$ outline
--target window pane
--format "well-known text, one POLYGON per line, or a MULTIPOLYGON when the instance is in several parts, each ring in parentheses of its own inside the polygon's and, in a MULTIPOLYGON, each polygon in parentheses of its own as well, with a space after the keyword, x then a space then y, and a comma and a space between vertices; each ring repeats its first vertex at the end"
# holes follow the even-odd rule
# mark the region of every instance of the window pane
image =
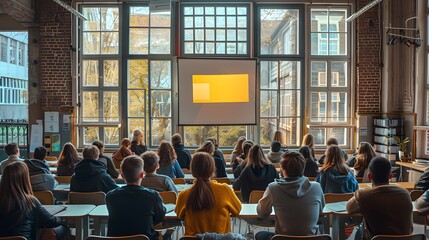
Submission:
POLYGON ((329 138, 336 138, 338 141, 339 146, 346 146, 347 144, 347 128, 328 128, 328 134, 329 138))
POLYGON ((151 97, 152 101, 151 103, 152 117, 170 117, 171 115, 171 92, 169 91, 165 91, 153 90, 155 91, 151 91, 151 97))
POLYGON ((184 15, 193 15, 193 7, 184 7, 184 15))
POLYGON ((119 33, 117 32, 103 32, 101 33, 101 37, 102 41, 101 42, 102 46, 101 53, 104 54, 117 54, 119 51, 119 33))
POLYGON ((275 132, 277 129, 277 120, 275 119, 261 119, 260 122, 260 145, 265 146, 270 146, 271 142, 273 141, 275 132))
POLYGON ((325 146, 326 144, 326 129, 324 128, 312 128, 308 131, 314 136, 314 144, 317 146, 325 146))
POLYGON ((105 127, 104 130, 104 144, 107 145, 119 145, 119 130, 118 128, 110 127, 105 127))
POLYGON ((129 117, 145 117, 145 110, 147 98, 146 99, 145 92, 147 90, 129 90, 128 93, 128 113, 129 117))
POLYGON ((287 116, 291 116, 295 117, 300 115, 300 91, 294 90, 281 90, 280 93, 280 116, 282 117, 287 116))
POLYGON ((260 35, 261 48, 260 50, 261 54, 298 54, 298 48, 299 50, 298 41, 298 36, 299 10, 293 9, 260 9, 260 19, 261 37, 260 35))
POLYGON ((328 55, 328 34, 322 33, 311 33, 311 54, 314 55, 328 55))
POLYGON ((334 87, 347 87, 347 62, 343 61, 339 62, 340 61, 336 61, 331 63, 331 80, 330 78, 331 86, 334 87))
POLYGON ((171 135, 172 135, 171 130, 171 119, 167 118, 159 118, 155 119, 152 119, 151 124, 152 145, 152 146, 156 146, 160 144, 162 140, 170 141, 171 135))
POLYGON ((301 85, 301 75, 300 62, 296 61, 280 61, 280 89, 300 89, 301 85))
POLYGON ((311 9, 311 31, 313 32, 317 32, 322 31, 327 32, 328 30, 328 29, 323 27, 323 23, 326 26, 328 23, 328 11, 326 10, 311 9))
POLYGON ((184 131, 185 135, 184 138, 184 142, 186 146, 198 146, 202 145, 207 138, 212 137, 216 137, 217 132, 217 128, 213 126, 186 126, 188 127, 184 127, 184 131))
POLYGON ((273 117, 277 116, 277 92, 275 91, 261 91, 261 97, 260 95, 261 100, 260 105, 261 109, 260 110, 260 116, 263 117, 273 117))
POLYGON ((278 62, 276 61, 261 61, 261 71, 260 76, 261 82, 260 80, 261 85, 261 89, 277 89, 278 85, 277 86, 278 68, 278 62))
POLYGON ((329 10, 329 25, 333 25, 337 26, 337 31, 340 32, 347 32, 347 24, 346 19, 347 11, 345 10, 329 10))
POLYGON ((185 41, 189 40, 190 41, 194 40, 194 36, 192 28, 191 30, 183 30, 185 31, 185 35, 184 39, 185 41))
POLYGON ((106 31, 104 30, 111 31, 118 31, 119 29, 119 9, 117 8, 101 8, 101 30, 106 31))
POLYGON ((160 88, 171 88, 171 62, 169 61, 151 61, 150 64, 151 84, 151 88, 155 88, 153 89, 160 88))
POLYGON ((148 142, 146 141, 146 137, 145 132, 146 132, 145 123, 145 119, 143 118, 131 118, 128 120, 128 124, 129 136, 132 136, 132 132, 134 129, 138 129, 142 130, 143 134, 144 142, 148 142))
POLYGON ((312 61, 311 64, 311 86, 314 87, 326 87, 327 85, 327 62, 323 61, 312 61))
POLYGON ((310 121, 313 122, 326 122, 327 112, 327 93, 325 92, 312 92, 310 95, 310 114, 311 118, 310 121))
POLYGON ((84 134, 84 139, 83 144, 86 145, 90 145, 95 141, 99 140, 99 128, 97 127, 84 127, 83 130, 84 131, 83 136, 84 134))
POLYGON ((149 38, 148 29, 144 28, 130 28, 130 54, 148 54, 148 46, 149 38))
POLYGON ((229 147, 234 146, 240 136, 246 136, 246 126, 219 126, 219 146, 224 146, 229 147))
POLYGON ((148 89, 148 61, 146 60, 129 60, 128 63, 128 77, 129 79, 128 88, 148 89))
POLYGON ((109 121, 114 121, 118 122, 119 120, 119 93, 117 92, 105 92, 103 93, 104 97, 103 102, 104 116, 104 120, 108 122, 109 121))
POLYGON ((147 27, 149 26, 149 20, 148 22, 149 16, 149 7, 130 7, 130 26, 147 27))
POLYGON ((329 36, 329 54, 332 55, 346 55, 347 53, 347 34, 343 33, 330 33, 329 36))
POLYGON ((84 60, 83 63, 83 86, 98 86, 99 75, 98 66, 98 61, 96 60, 84 60))
POLYGON ((98 121, 99 115, 99 107, 98 92, 94 92, 84 91, 83 94, 83 101, 82 105, 83 111, 83 121, 98 121))
POLYGON ((116 60, 105 60, 104 63, 104 86, 118 86, 119 80, 119 70, 118 61, 116 60))
POLYGON ((331 107, 330 111, 331 117, 331 121, 336 122, 343 122, 347 121, 347 93, 341 92, 332 92, 331 94, 330 92, 331 98, 331 107))
POLYGON ((205 40, 208 41, 214 41, 215 39, 215 31, 211 29, 206 29, 205 32, 206 33, 205 36, 205 40))
POLYGON ((300 144, 300 131, 301 127, 300 120, 299 118, 280 118, 279 127, 279 131, 281 131, 284 138, 285 138, 286 142, 285 142, 287 146, 299 146, 300 144))
POLYGON ((170 29, 151 29, 150 32, 150 53, 153 54, 170 54, 170 29))
POLYGON ((169 11, 162 11, 164 12, 159 12, 151 13, 150 16, 151 20, 150 18, 151 27, 170 27, 171 23, 171 12, 169 11))
POLYGON ((83 30, 86 31, 99 31, 100 29, 100 9, 98 8, 89 8, 85 7, 84 9, 83 7, 83 15, 88 19, 85 21, 83 21, 83 30))
POLYGON ((194 53, 194 49, 193 49, 194 47, 193 42, 185 42, 185 54, 190 54, 194 53))
POLYGON ((100 54, 100 33, 98 32, 84 32, 83 35, 83 54, 100 54))

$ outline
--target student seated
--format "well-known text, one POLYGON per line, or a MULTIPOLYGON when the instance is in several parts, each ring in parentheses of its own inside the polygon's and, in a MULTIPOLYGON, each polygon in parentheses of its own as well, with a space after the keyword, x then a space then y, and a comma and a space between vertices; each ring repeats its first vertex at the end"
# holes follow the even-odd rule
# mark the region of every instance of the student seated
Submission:
POLYGON ((70 233, 69 229, 64 225, 61 219, 50 214, 33 195, 33 193, 30 182, 29 174, 27 165, 20 161, 17 161, 6 166, 3 173, 0 183, 0 211, 0 237, 15 236, 22 236, 29 240, 36 240, 37 238, 36 233, 38 228, 52 228, 59 227, 57 230, 61 228, 66 235, 70 233))
POLYGON ((276 234, 284 234, 302 236, 317 234, 318 227, 317 222, 325 204, 323 192, 319 183, 315 182, 310 182, 307 177, 303 176, 305 165, 305 160, 301 154, 292 150, 283 154, 280 164, 282 173, 284 178, 269 184, 257 206, 257 211, 258 215, 265 218, 271 214, 273 206, 276 214, 275 219, 275 233, 263 231, 257 233, 255 237, 258 240, 268 240, 276 234))
POLYGON ((405 189, 393 185, 389 185, 389 180, 392 176, 390 163, 387 159, 380 157, 374 157, 369 165, 369 174, 368 176, 372 183, 373 187, 368 189, 364 189, 356 191, 353 198, 348 201, 346 207, 348 213, 352 214, 359 213, 363 215, 364 219, 364 239, 368 240, 377 235, 403 235, 412 234, 413 230, 412 215, 413 207, 409 192, 405 189))
POLYGON ((307 146, 301 146, 299 149, 299 151, 306 161, 306 163, 304 172, 304 176, 309 177, 316 177, 318 172, 318 166, 317 162, 313 157, 311 153, 311 149, 307 146))
POLYGON ((282 150, 281 149, 281 143, 277 141, 273 141, 271 144, 270 150, 267 154, 267 158, 273 163, 279 163, 281 159, 281 156, 284 151, 282 150))
POLYGON ((83 150, 83 157, 85 158, 75 165, 75 174, 71 178, 70 186, 70 190, 74 192, 94 192, 101 191, 105 193, 109 192, 109 191, 118 187, 113 179, 107 174, 106 167, 102 162, 98 161, 99 154, 99 150, 96 146, 90 145, 92 146, 86 146, 83 150))
POLYGON ((177 156, 173 148, 170 143, 166 141, 162 141, 157 151, 157 155, 158 154, 160 159, 159 162, 160 167, 157 171, 158 174, 160 174, 168 176, 171 178, 184 178, 184 174, 177 160, 177 156))
POLYGON ((325 162, 318 175, 315 181, 319 182, 325 194, 326 193, 350 193, 355 192, 358 188, 358 184, 356 179, 350 168, 347 165, 344 159, 341 149, 336 145, 332 145, 327 148, 325 162))
POLYGON ((242 145, 245 140, 246 142, 246 138, 244 136, 240 136, 242 137, 239 137, 230 156, 230 163, 233 171, 234 171, 236 167, 237 167, 239 163, 237 161, 237 157, 239 157, 241 156, 243 152, 242 145))
POLYGON ((143 132, 139 129, 134 129, 133 131, 133 135, 131 143, 131 152, 132 152, 136 155, 140 156, 142 154, 147 151, 147 147, 144 142, 143 139, 143 132))
POLYGON ((109 214, 108 225, 108 236, 122 236, 142 234, 146 235, 152 240, 156 240, 159 234, 154 230, 153 226, 163 221, 166 211, 159 193, 153 190, 140 186, 144 173, 143 169, 144 165, 143 160, 138 156, 133 155, 125 158, 121 165, 121 175, 125 180, 127 185, 111 191, 106 195, 106 203, 109 214))
POLYGON ((15 143, 10 143, 6 145, 4 149, 6 153, 8 156, 8 158, 7 158, 0 163, 0 174, 1 176, 6 166, 11 163, 18 161, 23 161, 24 159, 19 158, 20 152, 17 144, 15 143))
POLYGON ((180 134, 177 133, 172 136, 172 144, 177 156, 177 160, 181 168, 191 169, 190 168, 190 163, 192 158, 190 153, 189 150, 185 149, 185 148, 182 142, 182 136, 181 138, 180 134))
POLYGON ((104 163, 106 165, 107 169, 107 173, 113 178, 118 178, 119 174, 119 172, 116 168, 111 158, 105 155, 103 155, 104 153, 105 148, 103 142, 99 141, 95 141, 91 144, 98 148, 100 153, 99 156, 99 161, 104 163))
POLYGON ((148 188, 155 190, 159 192, 166 191, 173 191, 177 193, 177 190, 171 178, 165 175, 157 174, 156 172, 159 167, 159 157, 157 153, 152 151, 147 151, 140 156, 144 162, 144 167, 145 177, 141 181, 141 185, 148 188))
POLYGON ((179 193, 175 210, 178 218, 184 220, 185 230, 185 235, 194 235, 199 233, 212 232, 223 234, 231 232, 231 224, 230 217, 237 217, 241 210, 241 203, 232 189, 227 184, 221 184, 211 180, 215 172, 215 163, 213 158, 210 154, 203 152, 199 152, 194 155, 191 164, 192 174, 196 179, 192 187, 179 193))
POLYGON ((236 160, 233 164, 232 162, 232 166, 234 177, 234 178, 238 178, 240 175, 242 171, 247 164, 249 151, 254 146, 254 142, 249 140, 247 140, 243 142, 242 147, 242 154, 236 158, 236 160))
MULTIPOLYGON (((334 145, 338 146, 338 140, 335 138, 329 138, 326 144, 327 147, 332 146, 330 145, 334 145)), ((319 164, 324 164, 324 162, 326 155, 324 154, 319 160, 319 164)), ((348 156, 346 152, 343 150, 341 150, 342 153, 345 160, 346 161, 348 160, 348 156)))
POLYGON ((212 137, 211 138, 207 138, 206 141, 209 141, 213 143, 215 148, 215 150, 213 154, 214 157, 222 159, 222 160, 226 166, 226 163, 223 153, 219 147, 219 144, 216 138, 212 137))
POLYGON ((416 209, 421 213, 427 215, 429 214, 429 192, 427 189, 422 195, 421 197, 416 200, 416 209))
POLYGON ((34 151, 34 159, 24 160, 24 162, 27 166, 29 170, 30 177, 30 181, 32 186, 32 191, 42 191, 44 190, 53 191, 57 183, 54 177, 51 173, 49 169, 48 165, 45 159, 47 152, 46 148, 42 146, 43 147, 37 147, 34 151))
POLYGON ((74 170, 75 164, 77 164, 82 159, 79 155, 76 149, 72 143, 69 142, 64 144, 63 148, 59 156, 57 163, 58 163, 57 170, 57 175, 60 176, 71 176, 74 174, 74 170))
POLYGON ((219 178, 226 177, 227 177, 226 171, 225 166, 226 168, 225 161, 223 160, 219 157, 215 155, 214 156, 215 150, 215 145, 210 141, 205 141, 202 146, 195 151, 196 153, 199 152, 205 152, 210 154, 214 160, 215 162, 216 172, 215 177, 219 178))
POLYGON ((131 147, 131 141, 127 138, 123 138, 121 141, 121 146, 118 151, 114 152, 112 156, 112 160, 115 166, 115 168, 119 169, 120 167, 120 165, 123 159, 128 156, 133 155, 133 151, 132 153, 130 149, 131 147))
POLYGON ((376 154, 374 150, 370 144, 366 142, 361 142, 360 145, 359 149, 358 154, 355 158, 354 170, 356 177, 362 177, 363 181, 361 182, 367 183, 371 181, 368 178, 369 171, 368 168, 369 165, 371 160, 375 157, 376 157, 376 154))

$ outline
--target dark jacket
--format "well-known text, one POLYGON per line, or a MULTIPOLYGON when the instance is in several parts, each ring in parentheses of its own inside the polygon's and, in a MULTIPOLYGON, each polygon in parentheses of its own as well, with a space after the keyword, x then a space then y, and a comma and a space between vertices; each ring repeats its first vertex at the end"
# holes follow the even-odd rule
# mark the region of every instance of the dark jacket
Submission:
POLYGON ((318 170, 318 166, 317 162, 309 158, 306 159, 306 164, 304 172, 304 176, 309 177, 316 177, 318 170))
POLYGON ((30 159, 32 160, 24 160, 24 162, 28 167, 29 169, 30 179, 33 191, 42 191, 44 190, 53 191, 53 190, 57 184, 57 183, 54 177, 51 173, 48 166, 47 166, 46 162, 40 160, 34 159, 30 159))
POLYGON ((112 159, 107 156, 103 155, 100 154, 99 157, 98 161, 100 161, 104 163, 106 165, 107 169, 107 173, 113 178, 118 178, 119 174, 119 173, 114 164, 112 160, 112 159))
POLYGON ((214 158, 216 169, 216 177, 219 178, 223 177, 227 177, 226 170, 226 165, 225 160, 223 160, 217 156, 216 155, 212 155, 213 159, 214 158))
POLYGON ((173 146, 177 156, 177 161, 178 161, 181 168, 185 168, 190 169, 190 163, 192 158, 190 153, 189 151, 185 149, 183 144, 174 144, 173 146))
POLYGON ((147 236, 152 240, 156 240, 158 236, 157 232, 153 228, 153 226, 161 222, 165 215, 166 210, 163 205, 162 200, 158 192, 139 186, 127 185, 109 192, 106 196, 106 203, 109 214, 108 225, 108 236, 121 236, 143 234, 147 236))
POLYGON ((58 226, 62 223, 61 219, 50 214, 41 204, 38 200, 33 198, 34 206, 21 220, 19 218, 20 212, 17 207, 12 213, 7 214, 3 212, 4 210, 0 208, 0 237, 13 236, 22 236, 29 240, 36 240, 36 230, 39 228, 53 228, 58 226))
POLYGON ((349 172, 345 175, 343 175, 335 169, 331 169, 330 171, 325 171, 319 172, 318 177, 317 175, 316 181, 320 183, 321 186, 324 193, 350 193, 355 192, 358 188, 358 183, 353 173, 349 172))
POLYGON ((75 174, 72 176, 70 184, 70 191, 77 192, 94 192, 101 191, 105 193, 109 192, 109 191, 118 187, 112 178, 108 175, 106 171, 106 167, 103 163, 96 160, 85 159, 78 163, 75 167, 75 174))
POLYGON ((74 173, 74 169, 75 165, 81 160, 77 160, 79 161, 73 162, 72 161, 71 165, 68 165, 61 162, 61 164, 59 161, 57 168, 57 175, 60 176, 72 176, 74 173))
POLYGON ((132 141, 131 144, 131 152, 134 152, 134 154, 139 156, 145 152, 147 151, 147 146, 139 144, 136 143, 138 142, 132 141))
POLYGON ((426 169, 421 176, 415 185, 415 187, 416 189, 425 191, 429 189, 429 169, 426 169))
POLYGON ((269 184, 275 180, 273 179, 278 179, 279 177, 275 167, 271 164, 265 166, 262 168, 255 168, 252 166, 246 166, 243 170, 240 175, 236 180, 233 185, 234 190, 241 190, 242 195, 244 202, 248 202, 251 191, 256 190, 260 190, 264 191, 269 184))
POLYGON ((218 148, 217 148, 214 153, 213 156, 221 159, 225 164, 226 166, 226 162, 224 158, 223 152, 218 148))

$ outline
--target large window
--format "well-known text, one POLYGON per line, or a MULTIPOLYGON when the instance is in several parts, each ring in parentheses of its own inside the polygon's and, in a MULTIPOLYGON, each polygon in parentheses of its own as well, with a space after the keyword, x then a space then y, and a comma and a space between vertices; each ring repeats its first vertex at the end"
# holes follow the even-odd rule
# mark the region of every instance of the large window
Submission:
POLYGON ((7 56, 8 42, 8 38, 5 36, 0 35, 0 61, 7 62, 7 56))

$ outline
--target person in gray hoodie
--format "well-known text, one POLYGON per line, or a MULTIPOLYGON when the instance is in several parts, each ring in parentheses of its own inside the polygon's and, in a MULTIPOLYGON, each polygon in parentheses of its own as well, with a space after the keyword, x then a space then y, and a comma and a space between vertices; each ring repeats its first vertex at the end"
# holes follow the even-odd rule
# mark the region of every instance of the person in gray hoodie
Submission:
POLYGON ((27 166, 29 170, 30 180, 32 187, 32 191, 41 191, 45 190, 52 191, 58 184, 53 175, 50 171, 47 162, 44 160, 47 155, 47 151, 45 147, 42 146, 35 148, 33 156, 34 156, 34 159, 23 160, 27 166))
POLYGON ((271 214, 273 206, 276 214, 275 219, 275 233, 264 231, 258 232, 255 237, 258 240, 267 240, 276 234, 283 234, 299 236, 316 235, 318 227, 317 222, 325 204, 323 192, 319 183, 315 182, 311 182, 303 175, 305 167, 305 160, 300 153, 294 151, 290 151, 283 154, 280 164, 282 173, 285 177, 270 184, 269 184, 257 206, 257 211, 258 215, 265 218, 271 214))
POLYGON ((267 158, 273 163, 279 163, 281 159, 281 156, 283 152, 283 150, 281 150, 281 143, 278 141, 274 141, 271 143, 271 147, 270 150, 267 154, 267 158))

